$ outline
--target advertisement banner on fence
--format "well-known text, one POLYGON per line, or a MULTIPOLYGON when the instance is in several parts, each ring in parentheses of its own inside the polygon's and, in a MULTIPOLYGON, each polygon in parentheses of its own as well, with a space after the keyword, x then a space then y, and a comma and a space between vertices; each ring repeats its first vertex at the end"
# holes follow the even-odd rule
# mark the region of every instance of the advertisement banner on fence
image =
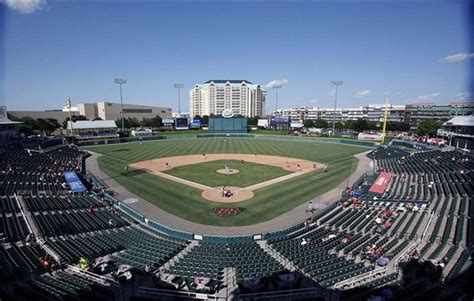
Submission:
POLYGON ((302 128, 304 127, 303 123, 291 123, 290 126, 292 128, 302 128))
POLYGON ((258 123, 257 125, 258 127, 262 127, 267 128, 269 124, 268 123, 268 119, 258 119, 258 123))
POLYGON ((193 119, 190 125, 191 128, 194 129, 200 129, 201 127, 201 120, 199 119, 195 119, 194 121, 193 119))
POLYGON ((380 134, 373 134, 359 133, 358 136, 358 140, 375 141, 381 141, 382 137, 382 135, 380 134))
POLYGON ((81 192, 86 191, 86 188, 81 181, 75 172, 71 171, 67 172, 64 172, 64 177, 66 181, 72 192, 81 192))
POLYGON ((271 119, 271 123, 274 124, 289 124, 289 118, 277 117, 272 117, 271 119))

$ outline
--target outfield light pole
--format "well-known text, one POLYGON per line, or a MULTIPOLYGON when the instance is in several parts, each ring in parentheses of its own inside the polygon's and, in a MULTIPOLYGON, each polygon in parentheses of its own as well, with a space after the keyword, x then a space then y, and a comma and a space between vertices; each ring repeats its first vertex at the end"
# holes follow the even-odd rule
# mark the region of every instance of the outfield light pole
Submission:
POLYGON ((182 84, 176 83, 175 82, 174 87, 178 89, 178 115, 179 117, 181 113, 180 96, 180 89, 184 87, 184 85, 182 84))
POLYGON ((334 137, 335 133, 336 115, 337 101, 337 96, 338 86, 339 86, 343 85, 343 81, 339 80, 335 80, 337 81, 331 81, 331 85, 334 85, 335 87, 335 97, 333 121, 333 129, 332 134, 334 137))
POLYGON ((121 110, 121 127, 122 133, 124 130, 124 111, 123 106, 122 89, 122 84, 126 84, 127 83, 127 79, 115 78, 114 81, 115 84, 119 84, 120 88, 120 92, 121 110))
MULTIPOLYGON (((69 114, 69 119, 71 126, 70 132, 72 137, 74 135, 73 126, 73 122, 71 108, 72 110, 72 104, 71 97, 68 97, 66 101, 66 107, 68 108, 69 114)), ((66 124, 66 132, 67 130, 67 122, 66 124)))

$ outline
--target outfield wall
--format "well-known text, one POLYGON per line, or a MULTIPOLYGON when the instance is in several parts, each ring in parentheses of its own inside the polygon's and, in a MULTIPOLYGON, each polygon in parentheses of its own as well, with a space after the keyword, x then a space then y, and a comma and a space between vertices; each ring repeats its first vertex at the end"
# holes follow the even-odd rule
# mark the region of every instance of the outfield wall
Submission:
POLYGON ((379 145, 378 143, 372 142, 354 140, 350 139, 338 138, 305 137, 295 136, 271 135, 236 133, 232 134, 220 133, 213 134, 209 133, 210 134, 182 135, 160 135, 139 137, 121 138, 116 141, 118 142, 113 141, 109 142, 105 141, 97 141, 79 144, 79 146, 88 146, 135 142, 144 141, 167 140, 180 140, 206 138, 243 138, 269 140, 294 141, 301 141, 325 143, 336 143, 367 147, 375 147, 379 145))
POLYGON ((225 117, 209 117, 209 134, 216 133, 247 133, 247 118, 241 117, 223 118, 225 117))

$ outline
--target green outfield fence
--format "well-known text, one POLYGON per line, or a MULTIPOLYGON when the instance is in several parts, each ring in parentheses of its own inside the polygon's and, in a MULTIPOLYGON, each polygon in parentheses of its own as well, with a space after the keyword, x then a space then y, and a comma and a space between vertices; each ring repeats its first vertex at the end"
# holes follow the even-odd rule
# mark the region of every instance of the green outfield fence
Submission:
POLYGON ((206 138, 243 138, 269 140, 296 141, 301 141, 327 143, 337 143, 368 147, 375 147, 379 145, 377 142, 361 141, 351 139, 337 138, 311 137, 288 136, 276 135, 270 135, 234 133, 225 134, 223 133, 218 133, 216 134, 207 134, 185 135, 187 134, 179 135, 160 135, 137 137, 121 138, 115 141, 108 141, 104 140, 84 142, 79 144, 81 146, 86 146, 101 145, 121 143, 126 143, 144 141, 165 140, 180 140, 206 138))

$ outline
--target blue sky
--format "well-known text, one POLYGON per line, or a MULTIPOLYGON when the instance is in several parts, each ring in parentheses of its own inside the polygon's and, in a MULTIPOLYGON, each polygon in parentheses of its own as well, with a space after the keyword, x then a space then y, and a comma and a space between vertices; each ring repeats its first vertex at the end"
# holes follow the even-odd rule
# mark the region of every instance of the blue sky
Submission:
MULTIPOLYGON (((469 66, 474 62, 469 43, 467 1, 350 1, 259 1, 255 3, 240 1, 227 2, 211 1, 85 1, 63 2, 32 0, 31 5, 20 5, 11 0, 0 5, 1 33, 0 61, 3 103, 11 110, 39 110, 61 108, 69 95, 74 103, 119 100, 119 89, 113 82, 114 77, 126 77, 128 82, 124 89, 124 101, 129 103, 170 106, 177 110, 177 92, 173 86, 175 82, 183 83, 182 100, 183 110, 188 106, 188 91, 195 84, 211 79, 244 79, 265 85, 273 80, 287 80, 279 92, 279 104, 283 107, 309 105, 328 107, 334 105, 329 81, 337 79, 345 81, 338 91, 338 106, 350 107, 383 102, 384 93, 388 93, 393 104, 423 101, 442 103, 471 99, 469 66)), ((274 90, 269 89, 267 96, 267 110, 274 107, 274 90)))

